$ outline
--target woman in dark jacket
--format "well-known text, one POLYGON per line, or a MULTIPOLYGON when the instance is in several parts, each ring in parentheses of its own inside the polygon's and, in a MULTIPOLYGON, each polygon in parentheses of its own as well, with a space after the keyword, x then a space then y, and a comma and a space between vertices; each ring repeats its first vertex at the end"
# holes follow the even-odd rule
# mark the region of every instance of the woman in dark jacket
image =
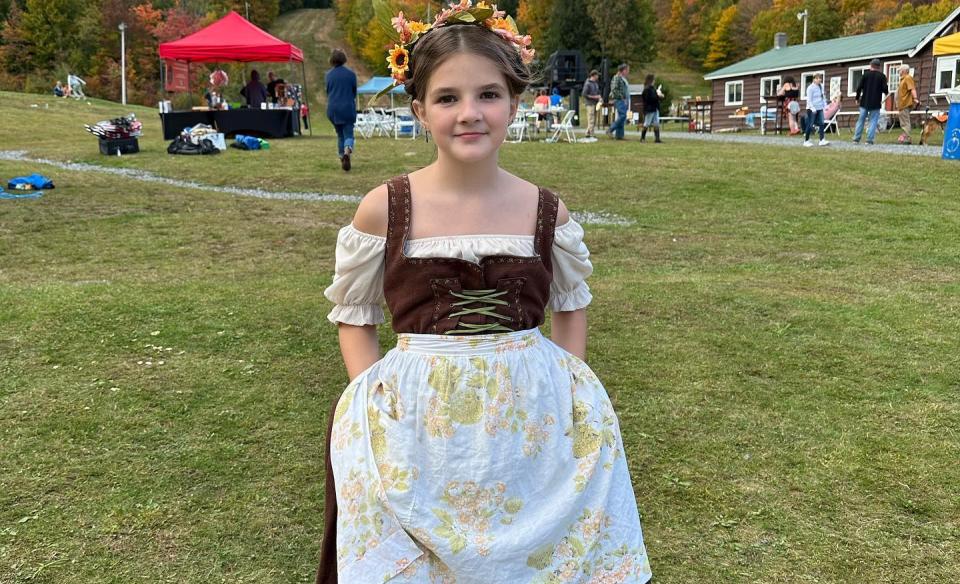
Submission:
POLYGON ((258 71, 254 69, 251 71, 249 83, 241 89, 240 93, 246 100, 248 108, 259 109, 262 103, 265 103, 267 99, 266 87, 260 81, 260 76, 258 71))
POLYGON ((339 49, 334 49, 329 60, 332 67, 326 74, 325 80, 328 99, 327 108, 327 116, 336 129, 338 140, 338 150, 343 170, 348 172, 351 167, 351 157, 354 147, 354 126, 356 119, 357 80, 354 72, 345 66, 347 59, 345 53, 339 49))
POLYGON ((641 142, 645 141, 647 130, 652 127, 655 134, 655 143, 661 143, 659 112, 661 103, 662 95, 659 87, 654 87, 655 76, 652 74, 647 74, 645 81, 645 85, 642 96, 644 115, 643 129, 641 135, 641 142))

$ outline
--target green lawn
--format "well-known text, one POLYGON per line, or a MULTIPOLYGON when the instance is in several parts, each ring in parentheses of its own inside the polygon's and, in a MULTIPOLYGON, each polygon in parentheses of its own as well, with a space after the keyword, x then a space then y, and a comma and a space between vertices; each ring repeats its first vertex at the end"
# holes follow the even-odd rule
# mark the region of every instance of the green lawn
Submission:
MULTIPOLYGON (((657 583, 738 582, 950 582, 960 573, 960 266, 960 206, 955 181, 960 165, 933 158, 905 159, 869 151, 807 150, 673 140, 659 147, 632 140, 623 143, 506 145, 503 166, 560 193, 572 210, 616 213, 632 225, 586 225, 596 271, 590 282, 596 298, 590 310, 590 360, 617 406, 657 583)), ((167 186, 116 176, 0 160, 0 179, 36 171, 53 177, 58 187, 37 201, 0 201, 0 582, 115 583, 141 582, 311 582, 322 529, 322 456, 326 414, 346 379, 322 290, 330 281, 336 230, 352 216, 354 204, 263 200, 167 186)), ((422 141, 360 140, 353 173, 339 171, 332 134, 322 122, 312 137, 274 141, 269 152, 230 151, 215 157, 169 157, 153 110, 0 92, 0 139, 4 150, 27 150, 29 156, 136 169, 200 183, 359 195, 388 177, 429 163, 433 146, 422 141), (134 110, 147 122, 141 155, 103 157, 81 125, 134 110)))

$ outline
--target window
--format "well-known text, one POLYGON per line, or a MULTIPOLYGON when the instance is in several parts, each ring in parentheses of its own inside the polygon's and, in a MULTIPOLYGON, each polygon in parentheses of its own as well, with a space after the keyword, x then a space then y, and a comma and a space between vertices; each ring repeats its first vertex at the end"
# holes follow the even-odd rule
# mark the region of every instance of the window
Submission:
POLYGON ((742 105, 743 101, 743 80, 739 81, 731 81, 725 83, 725 98, 724 105, 728 106, 735 105, 742 105))
MULTIPOLYGON (((891 96, 895 95, 898 89, 900 78, 899 68, 903 61, 895 61, 893 62, 886 62, 884 65, 884 69, 888 82, 888 89, 891 96)), ((896 109, 896 98, 890 102, 892 109, 896 109)))
POLYGON ((853 67, 848 69, 848 96, 855 96, 857 88, 858 87, 863 76, 863 73, 869 69, 868 65, 867 66, 853 67))
POLYGON ((806 72, 801 74, 800 85, 800 99, 806 99, 806 89, 813 81, 814 76, 819 74, 823 80, 824 76, 824 71, 814 71, 810 72, 806 72))
POLYGON ((937 60, 936 91, 939 92, 956 87, 960 82, 960 57, 956 56, 950 57, 942 57, 937 60))
POLYGON ((781 82, 781 76, 772 76, 770 77, 762 77, 760 81, 760 100, 761 104, 765 103, 765 98, 769 96, 775 96, 781 82))

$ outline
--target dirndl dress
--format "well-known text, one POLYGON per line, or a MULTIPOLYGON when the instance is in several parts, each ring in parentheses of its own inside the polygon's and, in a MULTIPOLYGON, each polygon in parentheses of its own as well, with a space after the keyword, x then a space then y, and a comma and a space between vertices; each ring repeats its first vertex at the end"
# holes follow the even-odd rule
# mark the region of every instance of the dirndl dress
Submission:
MULTIPOLYGON (((529 242, 516 240, 506 248, 532 243, 534 254, 488 255, 471 262, 469 249, 453 262, 447 257, 414 257, 415 247, 460 245, 453 239, 408 240, 410 184, 402 177, 390 182, 390 224, 383 254, 384 294, 390 309, 419 306, 418 315, 394 313, 394 327, 400 329, 396 347, 351 382, 338 401, 332 422, 330 453, 336 493, 336 569, 341 583, 358 584, 388 582, 482 584, 505 583, 644 583, 651 575, 618 422, 604 387, 587 364, 541 335, 537 327, 547 304, 554 309, 590 301, 588 288, 569 273, 590 271, 580 228, 572 223, 560 228, 575 232, 574 252, 565 254, 554 246, 556 197, 542 189, 537 232, 529 242), (569 288, 565 294, 551 277, 555 265, 564 263, 569 288), (539 296, 544 299, 538 309, 530 304, 539 296), (518 327, 501 333, 502 323, 518 327), (403 280, 403 290, 391 290, 403 280)), ((342 302, 352 294, 348 265, 359 266, 338 250, 337 278, 326 295, 342 302)), ((355 303, 354 318, 377 321, 376 308, 355 303)), ((377 236, 359 233, 349 225, 340 236, 364 239, 376 250, 377 236)), ((496 244, 497 236, 474 236, 474 252, 496 244)), ((349 304, 338 304, 330 320, 349 322, 349 304)))

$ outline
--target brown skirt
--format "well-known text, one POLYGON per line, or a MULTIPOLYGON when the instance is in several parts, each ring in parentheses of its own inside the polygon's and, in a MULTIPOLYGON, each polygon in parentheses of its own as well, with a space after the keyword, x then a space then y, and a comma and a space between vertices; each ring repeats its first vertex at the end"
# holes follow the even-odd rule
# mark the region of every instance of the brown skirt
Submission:
POLYGON ((319 566, 317 571, 316 584, 338 584, 336 540, 337 506, 335 485, 330 455, 330 444, 335 410, 340 396, 333 400, 332 407, 328 417, 328 426, 326 434, 325 455, 325 494, 324 527, 319 566))

